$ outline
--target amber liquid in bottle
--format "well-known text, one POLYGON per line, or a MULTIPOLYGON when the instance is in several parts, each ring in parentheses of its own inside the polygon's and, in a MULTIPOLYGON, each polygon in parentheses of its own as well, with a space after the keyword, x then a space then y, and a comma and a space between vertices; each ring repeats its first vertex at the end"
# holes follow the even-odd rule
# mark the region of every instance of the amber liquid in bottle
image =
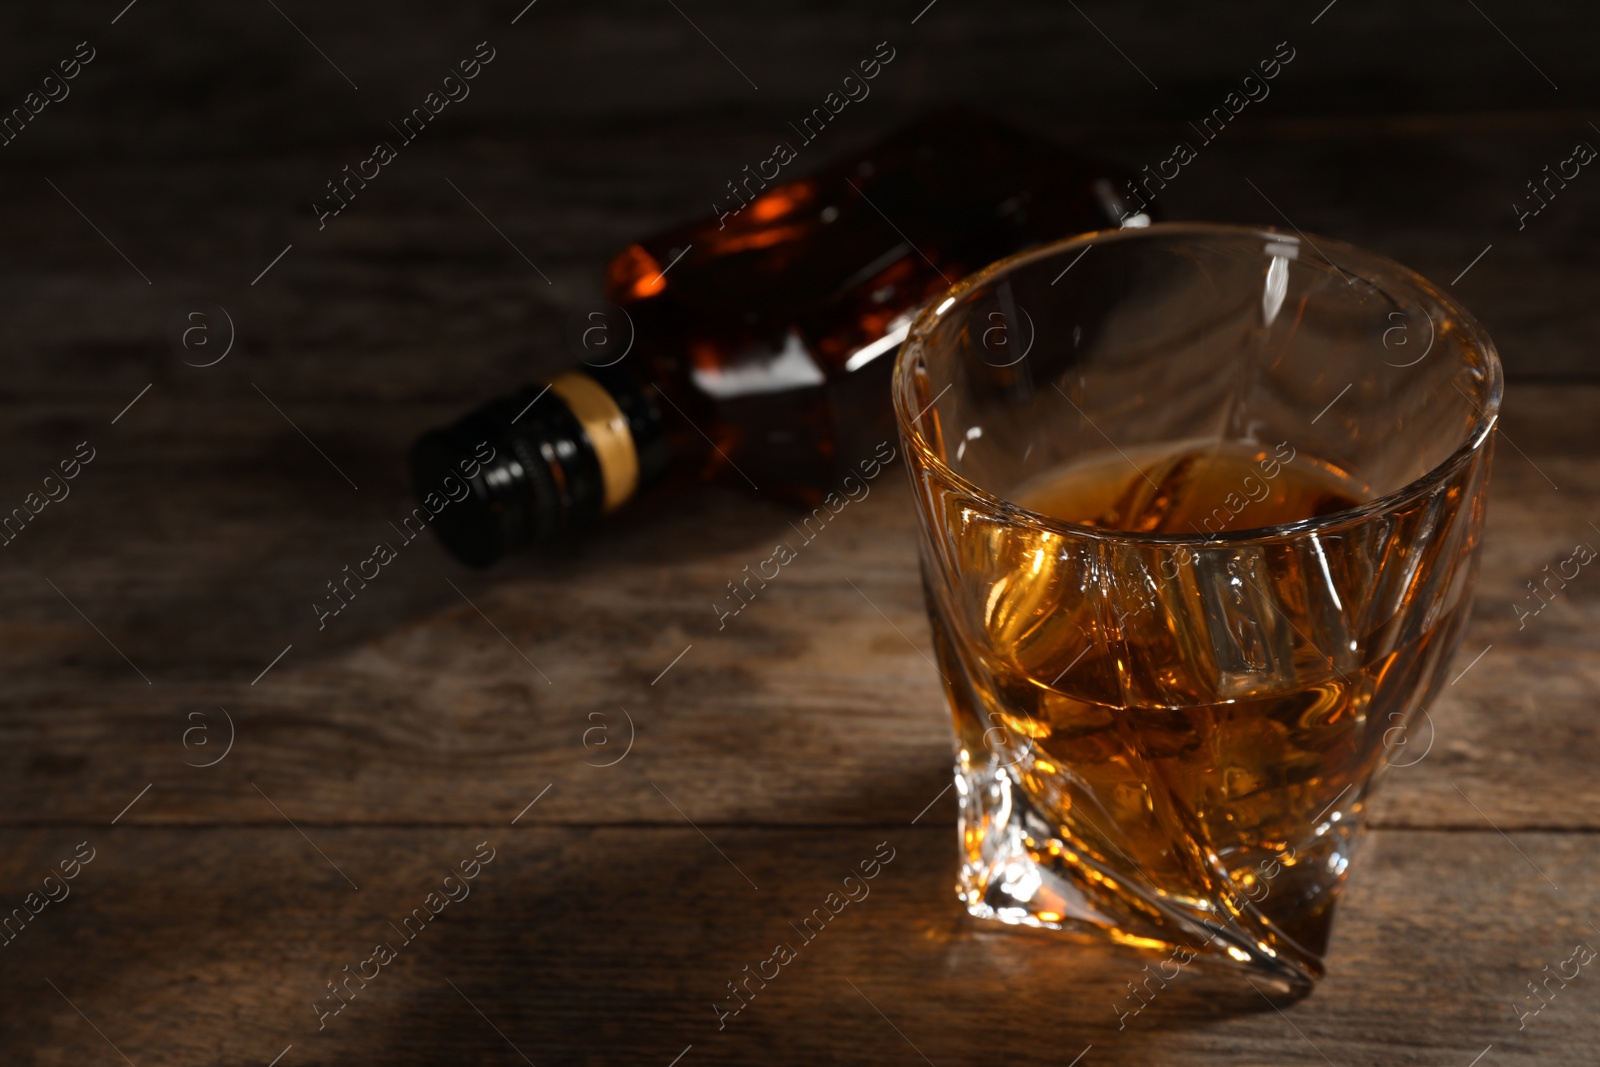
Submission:
POLYGON ((888 398, 895 352, 917 311, 965 275, 1021 250, 1076 233, 1114 227, 1127 210, 1113 191, 1112 172, 1047 141, 961 109, 945 108, 861 151, 799 178, 747 182, 722 195, 715 215, 643 239, 620 252, 606 268, 607 296, 626 311, 637 337, 632 357, 660 393, 675 454, 696 456, 701 475, 814 504, 896 433, 888 398))
POLYGON ((804 163, 770 181, 752 173, 720 194, 712 214, 632 243, 608 263, 604 284, 614 307, 588 315, 570 338, 582 361, 566 373, 496 399, 418 440, 410 463, 418 497, 456 495, 449 487, 464 477, 471 494, 440 512, 434 529, 459 560, 480 568, 524 546, 577 540, 593 525, 637 496, 688 478, 710 479, 814 505, 890 447, 896 435, 889 397, 894 355, 917 311, 961 277, 998 259, 1057 238, 1117 225, 1129 212, 1114 192, 1113 173, 1050 142, 962 110, 942 109, 861 151, 803 174, 824 149, 805 147, 804 163))
MULTIPOLYGON (((1062 561, 1056 536, 1039 532, 1019 546, 1012 579, 990 597, 983 636, 988 702, 1026 753, 1011 764, 1061 835, 1038 860, 1081 865, 1075 880, 1092 891, 1113 870, 1139 890, 1205 911, 1204 901, 1221 899, 1274 931, 1279 946, 1316 960, 1324 952, 1332 893, 1346 862, 1339 832, 1307 837, 1329 809, 1349 809, 1349 790, 1367 781, 1398 715, 1415 695, 1414 681, 1436 629, 1377 661, 1341 661, 1291 635, 1326 633, 1323 598, 1293 595, 1296 589, 1332 589, 1333 581, 1308 569, 1342 566, 1336 536, 1310 557, 1254 544, 1235 553, 1198 544, 1138 550, 1108 545, 1093 567, 1062 561), (1224 626, 1248 652, 1250 627, 1293 627, 1280 647, 1294 647, 1293 663, 1231 675, 1208 627, 1224 626), (1217 599, 1238 597, 1236 611, 1217 599)), ((1207 442, 1099 455, 1039 475, 1009 495, 1028 509, 1077 524, 1148 534, 1206 536, 1291 523, 1355 506, 1372 494, 1339 469, 1289 447, 1207 442)), ((957 707, 963 746, 980 753, 993 725, 957 707)), ((1126 903, 1109 889, 1103 903, 1111 914, 1126 903)), ((1347 618, 1364 617, 1363 605, 1343 604, 1347 618)))

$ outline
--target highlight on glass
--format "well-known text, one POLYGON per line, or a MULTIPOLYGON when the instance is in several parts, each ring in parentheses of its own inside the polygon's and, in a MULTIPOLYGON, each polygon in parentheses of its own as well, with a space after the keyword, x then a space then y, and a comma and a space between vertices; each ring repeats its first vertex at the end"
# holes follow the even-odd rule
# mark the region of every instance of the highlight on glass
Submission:
POLYGON ((1380 772, 1401 759, 1421 714, 1440 689, 1469 615, 1502 380, 1494 346, 1468 313, 1430 282, 1391 261, 1336 241, 1262 229, 1205 224, 1161 224, 1086 235, 1006 259, 961 282, 919 316, 897 360, 894 403, 920 513, 922 568, 937 657, 954 720, 961 862, 957 892, 972 915, 1217 960, 1285 992, 1305 992, 1323 973, 1333 911, 1380 772))

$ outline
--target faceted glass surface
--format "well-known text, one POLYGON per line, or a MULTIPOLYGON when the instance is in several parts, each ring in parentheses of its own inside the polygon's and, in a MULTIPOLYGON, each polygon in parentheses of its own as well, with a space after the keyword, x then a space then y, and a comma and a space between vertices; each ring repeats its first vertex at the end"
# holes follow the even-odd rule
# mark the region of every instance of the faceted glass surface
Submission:
POLYGON ((1150 948, 1181 947, 1302 992, 1322 973, 1332 914, 1376 774, 1441 685, 1469 611, 1502 378, 1492 344, 1466 312, 1425 280, 1389 261, 1332 240, 1237 227, 1174 224, 1088 235, 1003 261, 960 283, 918 319, 896 365, 895 402, 921 520, 924 582, 941 673, 954 717, 962 863, 957 892, 973 915, 1015 924, 1086 931, 1150 948))

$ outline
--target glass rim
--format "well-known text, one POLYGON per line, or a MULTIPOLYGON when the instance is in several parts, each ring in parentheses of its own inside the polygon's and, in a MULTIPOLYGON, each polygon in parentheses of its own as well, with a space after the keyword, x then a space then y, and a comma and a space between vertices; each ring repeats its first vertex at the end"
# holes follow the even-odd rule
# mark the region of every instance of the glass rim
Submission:
POLYGON ((1466 308, 1417 272, 1389 258, 1340 240, 1264 226, 1203 222, 1164 222, 1138 227, 1091 231, 1028 249, 995 262, 957 281, 919 311, 895 359, 892 388, 897 427, 922 459, 938 475, 1002 515, 1063 535, 1124 544, 1203 546, 1249 543, 1319 533, 1376 517, 1437 490, 1487 443, 1498 419, 1504 384, 1501 362, 1492 339, 1466 308), (1481 357, 1484 386, 1482 403, 1468 397, 1478 414, 1464 440, 1446 458, 1412 481, 1384 495, 1338 511, 1288 523, 1207 534, 1152 534, 1074 523, 1031 510, 981 486, 950 468, 934 451, 918 422, 939 397, 918 412, 911 412, 909 354, 933 332, 943 312, 968 293, 1023 266, 1081 248, 1118 241, 1141 241, 1156 236, 1226 237, 1304 242, 1320 263, 1349 274, 1322 249, 1327 246, 1363 269, 1356 276, 1373 285, 1379 272, 1396 276, 1444 311, 1461 327, 1468 349, 1481 357))

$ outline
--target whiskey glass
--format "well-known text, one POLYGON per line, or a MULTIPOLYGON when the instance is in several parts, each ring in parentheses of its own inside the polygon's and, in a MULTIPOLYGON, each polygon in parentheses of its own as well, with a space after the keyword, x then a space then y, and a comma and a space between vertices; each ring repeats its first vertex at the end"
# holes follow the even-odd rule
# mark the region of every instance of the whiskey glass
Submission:
POLYGON ((920 520, 922 573, 938 664, 954 719, 961 867, 956 891, 971 915, 1219 961, 1282 992, 1305 993, 1322 974, 1332 914, 1377 776, 1441 686, 1469 615, 1502 380, 1497 354, 1487 335, 1449 295, 1400 264, 1336 241, 1267 229, 1207 224, 1160 224, 1084 235, 1005 259, 960 282, 918 316, 897 359, 893 399, 920 520))

